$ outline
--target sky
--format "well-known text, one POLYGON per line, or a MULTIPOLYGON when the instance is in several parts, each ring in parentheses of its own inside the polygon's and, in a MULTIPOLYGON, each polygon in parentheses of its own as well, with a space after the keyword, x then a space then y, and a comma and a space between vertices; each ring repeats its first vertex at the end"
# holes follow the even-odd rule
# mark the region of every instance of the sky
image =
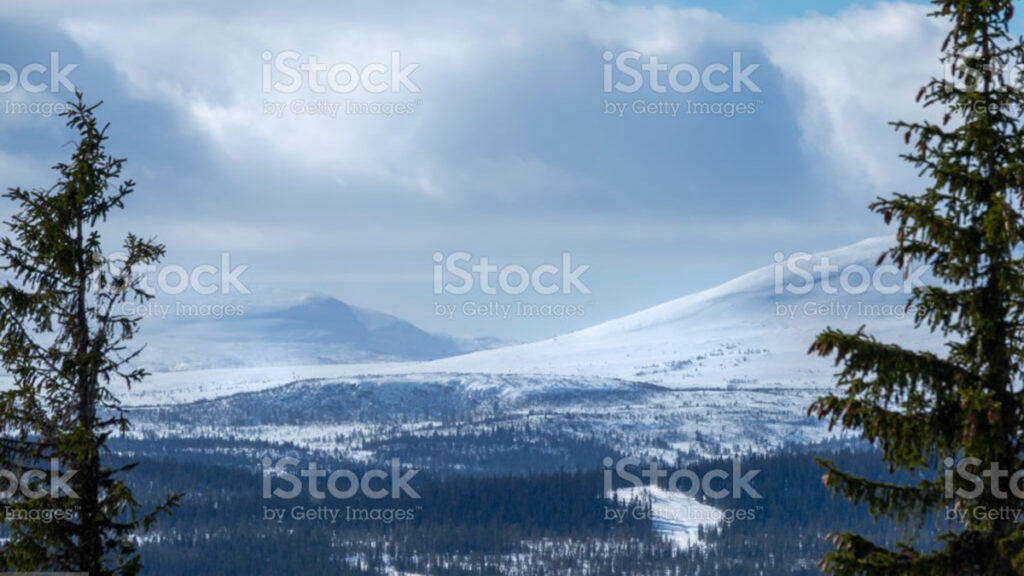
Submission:
POLYGON ((139 192, 107 227, 109 240, 127 231, 156 236, 169 249, 164 264, 192 273, 201 267, 233 270, 235 281, 210 273, 206 283, 219 281, 217 294, 162 289, 158 298, 242 303, 251 310, 289 305, 311 295, 326 295, 399 316, 431 331, 527 341, 569 332, 702 290, 772 262, 775 254, 832 249, 890 231, 866 207, 876 196, 921 189, 914 171, 898 158, 904 144, 886 122, 934 117, 913 102, 919 86, 944 72, 938 58, 944 28, 923 3, 755 2, 740 0, 665 3, 570 1, 306 2, 90 2, 88 6, 35 0, 6 2, 0 25, 0 186, 49 187, 55 180, 49 166, 67 156, 72 135, 51 112, 78 87, 110 125, 110 151, 124 157, 139 192), (494 295, 474 276, 472 289, 461 294, 470 264, 493 263, 494 295), (497 304, 519 306, 520 312, 502 316, 497 304))

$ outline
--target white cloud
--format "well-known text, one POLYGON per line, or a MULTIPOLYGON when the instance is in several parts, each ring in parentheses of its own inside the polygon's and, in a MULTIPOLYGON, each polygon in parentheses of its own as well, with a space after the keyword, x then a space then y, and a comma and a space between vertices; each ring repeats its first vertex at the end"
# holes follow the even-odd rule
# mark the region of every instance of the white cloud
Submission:
MULTIPOLYGON (((609 292, 619 312, 706 286, 707 274, 721 280, 762 262, 753 256, 796 244, 807 250, 823 249, 880 233, 866 209, 861 220, 844 208, 864 206, 864 198, 914 184, 913 172, 897 158, 904 146, 885 122, 922 116, 912 98, 936 67, 942 24, 928 19, 922 7, 890 3, 758 26, 735 22, 708 10, 616 5, 592 0, 492 2, 445 0, 430 3, 320 2, 265 7, 258 2, 94 2, 80 6, 39 1, 14 4, 2 18, 53 32, 52 10, 60 10, 59 28, 81 48, 80 77, 115 82, 86 97, 141 101, 141 106, 105 106, 118 146, 131 134, 130 171, 142 178, 130 225, 165 240, 175 261, 191 261, 229 250, 259 278, 289 278, 325 289, 354 278, 420 278, 429 269, 432 250, 468 249, 500 259, 543 260, 568 249, 589 259, 609 292), (602 117, 602 52, 627 49, 657 55, 664 62, 694 62, 740 49, 746 62, 763 64, 757 73, 766 104, 756 118, 618 119, 602 117), (260 92, 261 53, 291 49, 330 62, 386 62, 393 50, 421 66, 413 73, 421 94, 351 95, 353 99, 416 101, 416 114, 388 119, 353 115, 267 117, 262 101, 291 97, 260 92), (821 190, 823 208, 812 206, 816 166, 836 184, 821 190), (794 142, 796 133, 803 139, 805 156, 794 142)), ((428 316, 421 285, 387 295, 381 283, 354 295, 381 308, 428 316)), ((36 150, 50 150, 68 139, 56 121, 52 129, 19 128, 36 139, 36 150)), ((0 147, 0 172, 23 169, 23 150, 0 147)), ((5 120, 4 135, 17 123, 5 120)))
POLYGON ((897 157, 905 151, 901 135, 895 134, 888 122, 899 120, 912 121, 935 117, 935 111, 926 112, 914 101, 918 91, 931 77, 942 75, 939 52, 944 34, 944 23, 927 17, 930 7, 910 4, 879 4, 870 8, 853 8, 834 16, 813 16, 790 22, 769 32, 764 41, 772 61, 805 94, 804 107, 799 114, 807 151, 813 155, 820 154, 830 162, 842 178, 836 188, 845 191, 857 190, 871 197, 914 185, 915 171, 897 157))
MULTIPOLYGON (((855 7, 834 16, 813 15, 759 30, 702 9, 624 7, 585 0, 555 3, 524 2, 482 5, 452 1, 437 5, 381 6, 349 5, 315 13, 278 9, 169 12, 154 6, 142 19, 115 11, 65 19, 64 29, 88 51, 109 59, 136 97, 162 102, 175 109, 231 161, 268 170, 319 173, 344 186, 356 183, 411 191, 432 197, 480 193, 480 181, 502 190, 563 187, 584 176, 522 153, 459 149, 446 143, 447 129, 433 118, 444 112, 447 122, 483 122, 479 130, 501 129, 509 123, 487 115, 503 111, 480 103, 484 100, 506 102, 509 107, 534 105, 500 92, 517 83, 537 93, 597 85, 598 64, 564 78, 545 77, 547 61, 582 61, 608 47, 627 47, 669 58, 693 54, 708 42, 735 46, 763 43, 771 59, 804 98, 798 116, 808 154, 826 159, 842 178, 841 188, 874 194, 913 184, 913 172, 896 158, 904 150, 886 122, 923 116, 913 98, 921 84, 940 70, 937 55, 943 24, 927 17, 927 6, 881 3, 869 8, 855 7), (328 63, 349 62, 358 66, 386 60, 394 50, 406 61, 420 64, 413 76, 423 93, 377 96, 357 93, 349 96, 360 101, 389 100, 411 103, 418 112, 407 117, 293 115, 278 119, 264 114, 263 102, 291 97, 260 92, 260 53, 265 50, 295 50, 328 63)), ((304 92, 302 98, 326 97, 304 92)))
POLYGON ((150 11, 144 16, 109 13, 65 20, 64 29, 88 52, 110 61, 135 97, 160 102, 174 109, 230 161, 261 170, 316 172, 344 185, 355 183, 413 191, 428 196, 481 193, 481 182, 501 190, 562 187, 580 176, 523 151, 461 149, 447 137, 452 125, 481 124, 457 129, 493 130, 496 142, 524 108, 544 105, 544 95, 566 90, 600 90, 601 52, 620 45, 670 56, 690 53, 712 37, 718 42, 738 41, 746 34, 741 27, 705 10, 621 7, 583 0, 556 3, 524 2, 480 5, 470 2, 406 5, 400 10, 370 10, 355 4, 313 14, 290 10, 183 12, 150 11), (413 77, 423 92, 376 96, 359 92, 346 96, 305 92, 295 95, 263 94, 260 89, 261 53, 293 50, 327 63, 348 62, 360 67, 372 62, 387 62, 392 51, 399 51, 403 62, 420 64, 413 77), (403 117, 294 115, 277 118, 263 114, 265 100, 287 101, 295 97, 313 100, 397 101, 414 105, 416 113, 403 117), (549 77, 549 61, 584 62, 570 77, 549 77), (527 102, 503 92, 516 86, 533 93, 527 102))

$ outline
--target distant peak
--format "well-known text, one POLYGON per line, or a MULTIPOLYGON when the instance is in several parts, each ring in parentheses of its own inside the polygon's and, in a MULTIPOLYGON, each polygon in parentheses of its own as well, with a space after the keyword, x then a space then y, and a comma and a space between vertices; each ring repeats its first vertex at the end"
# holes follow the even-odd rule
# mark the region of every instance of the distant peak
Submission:
POLYGON ((301 296, 298 301, 297 305, 326 302, 335 302, 342 303, 339 299, 323 293, 312 293, 301 296))

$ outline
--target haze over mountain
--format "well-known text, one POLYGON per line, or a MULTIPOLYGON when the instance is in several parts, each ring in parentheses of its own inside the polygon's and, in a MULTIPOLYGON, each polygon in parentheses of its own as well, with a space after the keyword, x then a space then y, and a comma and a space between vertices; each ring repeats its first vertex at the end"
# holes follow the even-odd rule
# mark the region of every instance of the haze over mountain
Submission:
MULTIPOLYGON (((428 439, 447 434, 492 434, 498 425, 556 436, 570 430, 581 437, 596 438, 620 452, 672 459, 678 450, 719 455, 723 446, 739 451, 818 441, 831 436, 823 424, 806 416, 807 406, 835 385, 833 362, 806 353, 816 334, 828 326, 856 331, 860 326, 879 339, 914 348, 937 349, 941 341, 926 330, 916 330, 905 307, 911 287, 927 285, 927 269, 904 275, 892 265, 876 266, 879 255, 892 244, 893 238, 876 238, 820 254, 781 255, 776 262, 716 287, 557 338, 426 361, 374 362, 159 373, 126 396, 126 403, 136 406, 137 434, 187 438, 204 431, 257 441, 288 442, 310 449, 330 450, 355 459, 383 454, 388 443, 422 439, 424 451, 441 449, 428 439), (382 452, 367 447, 370 436, 382 452)), ((412 330, 402 322, 356 310, 332 300, 313 300, 299 306, 233 323, 237 326, 260 326, 303 346, 323 340, 350 347, 383 329, 412 330)), ((430 349, 412 337, 413 351, 430 349)))
POLYGON ((485 341, 461 340, 445 335, 429 333, 400 318, 373 310, 351 306, 337 299, 325 296, 307 297, 296 305, 270 311, 216 319, 173 321, 156 329, 152 336, 147 334, 148 345, 142 360, 157 371, 283 365, 313 365, 330 363, 423 360, 440 358, 478 349, 486 345, 485 341))
MULTIPOLYGON (((937 350, 942 340, 926 330, 915 329, 911 311, 905 309, 910 288, 930 282, 926 268, 905 275, 890 265, 876 266, 877 257, 894 241, 888 236, 817 254, 781 255, 776 262, 710 289, 557 338, 426 361, 378 361, 379 353, 363 352, 372 360, 345 364, 285 365, 157 373, 121 397, 136 411, 136 434, 180 438, 211 434, 256 441, 287 442, 309 449, 328 450, 353 459, 386 455, 389 443, 422 442, 420 457, 444 448, 430 439, 449 434, 491 434, 503 426, 537 435, 511 444, 567 434, 598 439, 613 450, 655 458, 674 458, 680 451, 719 455, 724 448, 738 452, 820 441, 834 436, 822 423, 807 416, 808 405, 835 386, 833 361, 806 354, 814 336, 827 326, 853 331, 864 325, 866 333, 906 347, 937 350)), ((308 342, 292 343, 307 354, 318 338, 351 348, 354 339, 402 323, 361 312, 334 301, 319 300, 230 324, 308 342)), ((244 352, 235 339, 228 347, 244 352)))
POLYGON ((231 323, 236 326, 257 327, 256 333, 299 343, 275 344, 277 350, 322 350, 325 360, 331 357, 327 349, 339 348, 354 353, 341 365, 297 366, 303 362, 261 362, 258 369, 156 375, 144 386, 167 402, 179 397, 215 397, 220 389, 233 392, 262 389, 305 378, 352 378, 415 375, 426 378, 455 374, 493 375, 514 383, 508 376, 572 378, 582 381, 615 379, 682 389, 822 388, 833 385, 831 361, 806 354, 816 334, 828 326, 854 331, 861 326, 880 339, 912 347, 935 349, 941 344, 935 334, 913 328, 912 313, 905 309, 910 288, 929 279, 917 271, 907 277, 890 265, 875 266, 879 255, 894 242, 891 237, 880 237, 823 253, 802 255, 760 268, 719 286, 583 330, 532 343, 501 347, 428 361, 377 361, 389 352, 423 356, 452 349, 452 340, 426 334, 399 320, 345 306, 338 301, 316 300, 262 317, 231 323), (374 339, 399 334, 392 349, 374 339), (197 381, 204 382, 202 394, 186 389, 197 381), (863 286, 863 276, 877 280, 863 286), (829 267, 816 273, 814 266, 829 267))

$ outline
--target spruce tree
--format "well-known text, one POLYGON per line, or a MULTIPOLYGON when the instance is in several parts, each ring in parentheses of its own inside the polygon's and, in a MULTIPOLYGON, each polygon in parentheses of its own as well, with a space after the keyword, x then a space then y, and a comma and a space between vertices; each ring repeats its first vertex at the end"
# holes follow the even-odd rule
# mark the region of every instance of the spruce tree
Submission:
POLYGON ((878 261, 889 259, 899 266, 929 265, 936 281, 933 286, 915 288, 910 298, 918 328, 941 333, 946 343, 940 354, 879 342, 862 329, 852 334, 828 328, 815 339, 810 352, 834 356, 839 369, 837 391, 818 399, 809 410, 820 419, 856 431, 879 449, 890 470, 909 472, 921 479, 916 482, 884 482, 848 474, 825 462, 824 483, 834 492, 867 507, 874 514, 916 527, 929 519, 939 522, 942 533, 933 545, 915 548, 910 538, 890 548, 851 533, 832 535, 835 548, 820 564, 830 574, 931 574, 982 575, 1024 574, 1024 531, 1012 512, 1024 509, 1021 499, 1011 495, 1006 476, 977 494, 946 492, 947 477, 954 489, 974 487, 959 473, 947 476, 949 463, 976 457, 975 474, 992 466, 1011 472, 1023 469, 1024 393, 1021 370, 1024 305, 1024 264, 1021 253, 1024 170, 1024 138, 1019 121, 1024 97, 1017 76, 1005 73, 1024 61, 1021 41, 1010 36, 1009 26, 1014 10, 1010 0, 936 0, 932 15, 952 24, 942 49, 948 77, 934 79, 919 92, 918 101, 943 111, 941 122, 892 123, 913 149, 902 157, 918 168, 925 184, 924 192, 877 199, 870 207, 897 228, 896 243, 878 261), (960 513, 960 520, 945 522, 947 509, 960 513))
POLYGON ((0 288, 0 362, 15 384, 0 395, 0 464, 18 477, 35 470, 30 486, 42 492, 16 493, 4 502, 8 539, 0 552, 0 567, 5 570, 85 572, 92 576, 139 573, 140 565, 135 536, 178 499, 173 495, 149 513, 142 513, 124 477, 134 465, 107 467, 109 437, 128 430, 128 420, 110 385, 120 381, 130 386, 147 376, 144 370, 131 365, 139 350, 128 347, 141 318, 123 314, 124 304, 152 297, 141 286, 141 268, 157 262, 164 253, 163 245, 128 234, 121 247, 122 257, 115 266, 104 251, 99 228, 135 189, 133 181, 120 179, 124 161, 106 152, 107 126, 98 125, 93 106, 85 105, 81 93, 62 116, 79 137, 69 161, 56 164, 57 183, 49 189, 10 188, 4 196, 16 204, 16 213, 6 222, 10 233, 0 241, 0 263, 8 278, 0 288), (53 471, 66 478, 70 490, 47 491, 53 471), (47 510, 71 510, 75 514, 58 519, 38 515, 47 510))

